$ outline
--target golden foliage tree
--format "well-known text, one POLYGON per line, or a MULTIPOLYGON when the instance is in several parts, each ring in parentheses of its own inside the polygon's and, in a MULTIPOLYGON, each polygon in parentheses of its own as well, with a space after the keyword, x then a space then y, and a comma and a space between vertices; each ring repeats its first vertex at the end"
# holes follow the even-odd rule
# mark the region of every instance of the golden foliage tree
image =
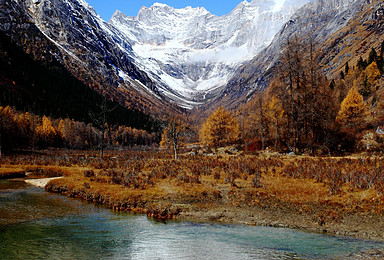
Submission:
POLYGON ((255 140, 261 140, 261 148, 263 151, 266 147, 267 141, 270 132, 270 119, 268 115, 269 110, 266 104, 264 96, 258 94, 249 104, 249 109, 250 109, 249 113, 245 127, 248 136, 255 140))
POLYGON ((41 144, 46 145, 57 145, 56 143, 58 140, 58 133, 54 126, 53 127, 52 122, 48 117, 44 116, 43 115, 41 124, 36 127, 36 131, 40 139, 41 144))
POLYGON ((277 147, 277 145, 279 141, 281 134, 280 128, 282 128, 282 123, 284 120, 284 110, 281 102, 279 98, 273 95, 271 99, 269 101, 267 105, 267 118, 269 118, 270 124, 270 133, 274 135, 273 138, 275 141, 275 150, 277 147))
POLYGON ((294 152, 301 152, 307 150, 314 152, 315 147, 318 144, 330 143, 332 125, 338 111, 334 108, 334 92, 318 63, 316 57, 319 53, 319 49, 311 39, 307 45, 306 41, 296 36, 287 40, 285 48, 281 55, 281 61, 276 70, 276 78, 270 85, 272 93, 279 99, 283 109, 286 125, 281 128, 286 148, 294 152))
POLYGON ((202 143, 210 147, 215 147, 213 148, 221 147, 233 144, 238 142, 240 132, 238 123, 232 115, 228 111, 221 107, 220 107, 211 114, 203 125, 200 132, 200 139, 202 143))
POLYGON ((381 75, 380 70, 379 70, 376 62, 372 62, 366 69, 367 79, 367 85, 371 87, 371 88, 375 86, 377 82, 381 75))
POLYGON ((343 101, 342 101, 340 109, 337 116, 336 121, 342 124, 343 127, 354 128, 360 128, 364 122, 366 115, 366 106, 364 102, 363 97, 358 91, 356 87, 352 87, 343 101))

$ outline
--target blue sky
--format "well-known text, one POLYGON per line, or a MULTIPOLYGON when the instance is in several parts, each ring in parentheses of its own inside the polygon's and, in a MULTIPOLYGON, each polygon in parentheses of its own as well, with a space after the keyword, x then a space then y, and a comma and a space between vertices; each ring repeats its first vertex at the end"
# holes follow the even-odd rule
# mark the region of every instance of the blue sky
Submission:
POLYGON ((187 6, 198 7, 204 7, 210 12, 214 14, 219 16, 227 14, 235 8, 243 0, 222 0, 220 1, 214 0, 155 0, 90 0, 86 0, 90 5, 94 7, 96 11, 104 20, 108 21, 117 8, 124 13, 129 16, 137 16, 139 9, 143 6, 151 7, 153 3, 157 2, 166 4, 175 8, 183 8, 187 6))

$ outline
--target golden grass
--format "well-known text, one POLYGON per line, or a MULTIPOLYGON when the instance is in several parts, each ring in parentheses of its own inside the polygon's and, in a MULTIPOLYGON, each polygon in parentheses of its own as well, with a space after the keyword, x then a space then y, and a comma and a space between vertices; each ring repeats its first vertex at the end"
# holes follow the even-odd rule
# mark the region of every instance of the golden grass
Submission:
POLYGON ((0 169, 0 175, 6 175, 14 173, 25 172, 25 170, 17 166, 1 166, 0 169))
MULTIPOLYGON (((136 187, 113 183, 110 175, 98 175, 105 169, 86 164, 67 166, 22 164, 24 165, 1 165, 0 170, 0 175, 10 172, 31 172, 42 169, 46 172, 62 173, 65 178, 52 181, 53 185, 66 187, 74 194, 80 193, 94 196, 99 195, 110 203, 117 202, 141 202, 138 204, 167 202, 172 204, 187 203, 192 204, 229 203, 240 206, 245 205, 252 207, 261 206, 269 200, 301 206, 316 205, 327 208, 337 207, 347 212, 382 212, 384 208, 384 197, 373 188, 362 190, 352 188, 344 182, 339 192, 330 195, 329 180, 325 179, 321 182, 317 182, 313 179, 287 177, 281 174, 285 166, 290 164, 299 165, 305 162, 309 165, 318 163, 318 158, 295 156, 279 156, 263 155, 258 157, 246 155, 237 157, 229 156, 208 159, 203 157, 182 159, 177 162, 170 160, 153 158, 149 160, 142 159, 129 159, 128 168, 123 168, 117 164, 118 169, 125 174, 137 165, 137 160, 142 164, 137 176, 142 181, 153 173, 156 168, 157 172, 167 166, 172 165, 165 178, 152 177, 153 185, 147 184, 136 187), (213 169, 198 176, 201 183, 187 183, 178 177, 182 175, 194 176, 190 164, 201 163, 206 160, 205 164, 220 171, 220 178, 215 178, 213 169), (261 182, 261 187, 254 187, 252 181, 254 175, 247 173, 239 166, 256 163, 262 173, 261 182), (233 182, 227 182, 233 169, 238 174, 233 182), (84 177, 84 171, 91 170, 95 173, 95 177, 84 177), (277 161, 281 162, 277 166, 272 163, 277 161), (172 174, 172 167, 176 167, 172 174), (224 200, 221 196, 227 196, 224 200)), ((342 162, 344 158, 323 158, 321 163, 336 165, 335 162, 342 162)), ((120 162, 125 162, 124 158, 120 158, 120 162)), ((356 159, 352 157, 348 159, 356 159)))
POLYGON ((264 175, 263 178, 264 189, 266 193, 271 195, 283 201, 295 203, 302 203, 315 202, 317 203, 325 200, 329 195, 329 189, 325 185, 321 183, 317 183, 313 180, 308 180, 289 178, 279 175, 264 175))
POLYGON ((25 175, 25 171, 23 169, 19 168, 5 168, 1 167, 0 170, 0 179, 6 179, 10 178, 23 177, 25 175))

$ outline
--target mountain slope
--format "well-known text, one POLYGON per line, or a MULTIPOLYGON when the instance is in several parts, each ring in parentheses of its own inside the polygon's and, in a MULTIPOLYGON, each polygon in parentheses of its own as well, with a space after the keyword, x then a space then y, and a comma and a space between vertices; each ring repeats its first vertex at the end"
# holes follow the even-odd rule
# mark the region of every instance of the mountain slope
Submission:
MULTIPOLYGON (((99 108, 97 105, 103 102, 103 97, 92 90, 77 79, 66 70, 63 65, 55 60, 42 62, 32 58, 32 56, 25 53, 22 48, 15 46, 3 32, 0 32, 0 106, 12 106, 19 110, 32 112, 39 115, 44 115, 51 116, 55 118, 68 118, 88 123, 93 123, 88 113, 91 111, 97 112, 99 108)), ((137 111, 130 110, 119 105, 113 102, 107 102, 108 107, 116 108, 107 115, 107 120, 110 125, 117 124, 131 126, 140 129, 144 129, 150 131, 158 130, 158 123, 149 116, 137 111)))
POLYGON ((367 59, 372 47, 380 54, 381 45, 384 40, 384 2, 377 0, 373 1, 368 1, 362 6, 361 10, 354 18, 349 21, 347 25, 327 38, 319 48, 322 55, 319 59, 324 68, 325 73, 331 78, 339 74, 347 62, 351 65, 356 64, 361 57, 367 59))
POLYGON ((107 96, 125 106, 141 110, 149 113, 160 109, 164 109, 168 106, 158 95, 155 83, 142 71, 135 66, 132 61, 132 49, 129 43, 122 38, 116 30, 103 21, 84 0, 28 0, 24 1, 10 0, 0 0, 0 29, 27 52, 32 54, 37 60, 57 60, 67 68, 70 72, 87 85, 99 93, 107 96))
POLYGON ((322 54, 318 58, 326 73, 331 76, 338 72, 343 65, 355 55, 379 44, 375 39, 382 39, 381 18, 380 0, 314 0, 307 5, 307 0, 293 1, 257 0, 241 2, 230 14, 219 17, 211 14, 203 8, 193 8, 175 9, 163 4, 155 4, 151 7, 143 7, 137 17, 128 17, 117 10, 108 23, 102 20, 84 0, 0 0, 0 30, 36 59, 46 63, 58 61, 78 79, 95 91, 112 99, 127 107, 138 109, 147 113, 162 113, 169 110, 173 102, 185 108, 204 108, 220 105, 229 106, 246 100, 254 93, 265 88, 272 77, 275 64, 289 37, 296 34, 305 41, 314 40, 322 54))
POLYGON ((251 59, 271 42, 275 34, 294 12, 294 11, 308 2, 308 0, 286 0, 282 5, 272 0, 255 0, 251 2, 243 1, 231 13, 220 17, 213 15, 203 8, 193 8, 175 9, 169 6, 157 3, 150 7, 143 7, 136 17, 129 17, 118 11, 114 14, 109 23, 119 30, 132 45, 132 49, 136 55, 136 64, 156 81, 160 83, 160 91, 183 106, 192 107, 204 104, 216 96, 227 82, 237 67, 251 59))
MULTIPOLYGON (((379 33, 375 36, 364 24, 367 19, 360 19, 363 13, 368 17, 372 17, 375 12, 372 8, 373 5, 382 5, 380 1, 354 0, 315 0, 298 10, 277 34, 271 44, 249 63, 239 68, 221 95, 221 102, 226 104, 231 103, 235 104, 242 100, 247 100, 252 94, 266 88, 273 75, 275 65, 278 60, 280 51, 283 49, 289 38, 296 34, 305 44, 312 40, 317 46, 319 55, 318 60, 323 67, 326 74, 330 77, 334 74, 330 73, 337 67, 343 66, 347 60, 346 56, 352 57, 357 53, 350 53, 346 54, 342 51, 348 46, 355 46, 355 47, 367 45, 364 41, 370 35, 370 41, 375 41, 379 44, 378 38, 379 33), (353 41, 347 40, 345 32, 349 32, 350 36, 353 41), (339 52, 343 52, 343 57, 339 59, 339 52), (356 34, 357 30, 361 30, 361 34, 356 34), (359 18, 360 22, 355 23, 359 18)), ((365 48, 371 48, 369 44, 365 48)))

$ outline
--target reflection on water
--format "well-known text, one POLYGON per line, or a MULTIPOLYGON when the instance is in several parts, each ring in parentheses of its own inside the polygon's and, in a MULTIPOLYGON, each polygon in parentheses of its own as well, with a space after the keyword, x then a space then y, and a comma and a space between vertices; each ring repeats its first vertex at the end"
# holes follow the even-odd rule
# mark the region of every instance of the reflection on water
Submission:
POLYGON ((305 233, 287 229, 278 229, 263 227, 253 227, 234 225, 197 224, 185 222, 175 222, 161 223, 147 219, 146 216, 123 213, 115 213, 107 209, 57 195, 46 193, 41 189, 31 187, 22 183, 0 183, 0 259, 104 259, 289 259, 326 258, 338 256, 345 256, 352 252, 358 252, 373 248, 384 248, 383 244, 378 242, 334 237, 305 233))

